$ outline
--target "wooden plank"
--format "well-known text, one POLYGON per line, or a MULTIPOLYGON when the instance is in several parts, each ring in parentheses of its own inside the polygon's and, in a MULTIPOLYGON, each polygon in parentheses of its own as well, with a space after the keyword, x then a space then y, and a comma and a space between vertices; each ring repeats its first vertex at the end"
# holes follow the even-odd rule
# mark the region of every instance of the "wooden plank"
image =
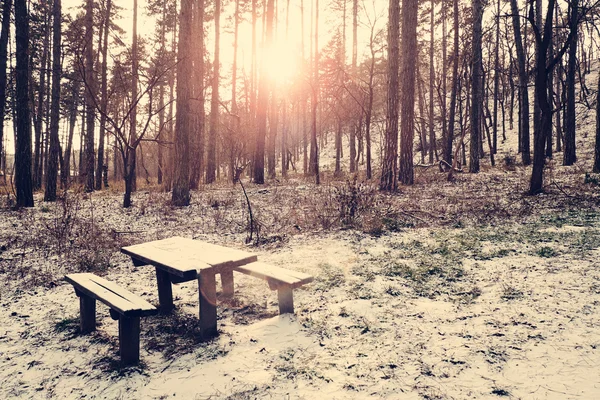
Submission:
POLYGON ((172 287, 170 279, 170 274, 156 266, 156 272, 158 292, 159 297, 160 311, 163 314, 167 314, 171 312, 174 308, 172 292, 172 287))
POLYGON ((199 291, 199 306, 200 328, 202 338, 207 339, 218 335, 217 331, 216 288, 215 274, 211 269, 201 271, 198 279, 199 291))
POLYGON ((280 314, 290 313, 293 314, 294 312, 293 293, 293 289, 289 286, 285 285, 281 285, 278 289, 278 298, 279 310, 280 314))
POLYGON ((107 280, 103 278, 92 274, 91 280, 96 283, 132 303, 138 309, 144 311, 155 310, 154 306, 139 296, 119 286, 115 283, 107 280))
POLYGON ((222 285, 223 296, 226 297, 233 297, 234 293, 234 283, 233 270, 229 269, 230 270, 223 271, 220 273, 222 285))
POLYGON ((121 316, 119 320, 119 344, 120 356, 122 365, 131 365, 139 363, 140 345, 140 316, 131 317, 121 316))
POLYGON ((80 274, 74 274, 66 275, 65 279, 84 294, 102 302, 121 314, 126 315, 149 315, 154 314, 158 311, 149 303, 130 292, 117 286, 117 285, 104 279, 88 273, 82 273, 80 274))
POLYGON ((80 307, 80 329, 81 333, 85 334, 96 330, 96 299, 88 296, 84 294, 79 295, 80 307))
POLYGON ((173 251, 173 252, 150 246, 147 246, 154 242, 151 242, 140 245, 121 248, 121 252, 130 256, 134 261, 134 265, 153 265, 161 268, 174 275, 189 279, 195 279, 199 270, 210 268, 210 265, 200 260, 195 260, 189 257, 180 250, 173 251))
POLYGON ((139 261, 158 266, 176 275, 182 276, 192 270, 199 271, 209 268, 215 268, 215 273, 219 273, 221 269, 227 269, 253 262, 257 260, 257 256, 251 253, 182 237, 172 237, 167 239, 159 240, 122 248, 122 252, 139 261))
POLYGON ((243 273, 262 279, 269 281, 276 281, 282 284, 288 285, 294 288, 301 286, 314 280, 313 276, 297 271, 293 271, 259 262, 248 264, 234 268, 234 270, 243 273))

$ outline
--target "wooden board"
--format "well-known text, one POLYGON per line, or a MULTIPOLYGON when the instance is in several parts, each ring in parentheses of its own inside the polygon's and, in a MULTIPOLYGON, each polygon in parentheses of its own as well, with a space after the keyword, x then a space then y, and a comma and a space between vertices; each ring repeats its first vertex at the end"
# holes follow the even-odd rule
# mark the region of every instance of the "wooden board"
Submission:
POLYGON ((173 237, 166 239, 154 241, 122 248, 121 251, 135 259, 163 269, 174 275, 189 279, 193 273, 195 277, 203 269, 213 268, 217 274, 220 269, 228 269, 256 261, 258 257, 251 253, 182 237, 173 237))
POLYGON ((307 283, 312 282, 314 278, 310 275, 300 272, 286 269, 259 262, 256 262, 234 268, 234 270, 243 273, 265 280, 274 280, 280 283, 291 286, 293 288, 301 286, 307 283))
POLYGON ((65 280, 72 284, 78 290, 88 296, 96 299, 102 302, 121 314, 128 316, 139 316, 152 315, 157 313, 157 309, 151 304, 140 297, 115 284, 115 283, 90 273, 80 273, 65 275, 65 280))

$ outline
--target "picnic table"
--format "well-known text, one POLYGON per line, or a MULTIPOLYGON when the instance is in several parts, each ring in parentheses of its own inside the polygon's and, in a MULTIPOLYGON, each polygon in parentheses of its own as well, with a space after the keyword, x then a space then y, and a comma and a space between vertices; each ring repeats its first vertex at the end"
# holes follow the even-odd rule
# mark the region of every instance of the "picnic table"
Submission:
POLYGON ((220 274, 222 282, 224 296, 233 296, 233 269, 257 261, 257 256, 251 253, 182 237, 172 237, 167 239, 153 241, 121 248, 121 252, 131 257, 135 266, 151 265, 155 267, 157 281, 160 309, 162 313, 169 313, 173 308, 172 284, 185 282, 197 279, 199 291, 199 308, 200 328, 202 336, 206 338, 217 335, 216 286, 216 274, 220 274))

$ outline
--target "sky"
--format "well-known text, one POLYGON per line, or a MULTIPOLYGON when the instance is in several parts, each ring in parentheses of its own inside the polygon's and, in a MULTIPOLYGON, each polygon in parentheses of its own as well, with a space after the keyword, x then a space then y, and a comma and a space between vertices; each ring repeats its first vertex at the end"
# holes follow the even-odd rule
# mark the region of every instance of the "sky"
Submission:
MULTIPOLYGON (((286 39, 285 28, 287 0, 280 0, 278 7, 278 30, 274 47, 265 57, 269 62, 268 74, 282 80, 286 79, 298 71, 301 53, 302 28, 301 23, 300 0, 289 0, 289 26, 286 39)), ((230 75, 233 56, 233 22, 234 2, 223 0, 223 11, 221 17, 221 71, 222 83, 226 85, 227 79, 230 75)), ((331 0, 320 0, 319 9, 319 49, 326 45, 340 24, 341 11, 332 11, 330 4, 331 0)), ((252 34, 250 13, 245 13, 240 25, 238 62, 239 68, 249 74, 251 59, 251 40, 252 34)), ((359 3, 369 16, 370 21, 377 19, 378 29, 385 29, 387 18, 387 0, 359 0, 359 3)), ((127 36, 120 38, 126 43, 131 43, 132 35, 133 0, 112 0, 122 8, 121 17, 117 22, 125 31, 127 36)), ((155 31, 155 20, 146 14, 146 0, 138 0, 138 34, 151 38, 155 31)), ((359 60, 367 50, 370 29, 364 11, 360 11, 359 19, 362 23, 358 31, 358 52, 359 60)), ((305 58, 309 57, 310 40, 309 42, 311 14, 315 0, 304 0, 304 16, 305 58)), ((348 63, 351 56, 352 32, 351 1, 349 0, 346 11, 347 23, 346 34, 348 63)), ((84 3, 84 0, 62 0, 63 13, 77 14, 84 3)), ((206 46, 211 61, 213 57, 214 45, 214 23, 210 21, 205 24, 207 31, 206 46)), ((10 121, 5 128, 8 154, 13 152, 13 129, 10 121)), ((231 97, 230 91, 224 87, 219 96, 226 101, 231 97)), ((257 27, 257 43, 260 49, 261 26, 257 27)), ((78 145, 79 138, 75 138, 74 146, 78 145)), ((263 18, 259 17, 257 22, 261 25, 263 18)), ((62 120, 61 131, 66 124, 62 120)))

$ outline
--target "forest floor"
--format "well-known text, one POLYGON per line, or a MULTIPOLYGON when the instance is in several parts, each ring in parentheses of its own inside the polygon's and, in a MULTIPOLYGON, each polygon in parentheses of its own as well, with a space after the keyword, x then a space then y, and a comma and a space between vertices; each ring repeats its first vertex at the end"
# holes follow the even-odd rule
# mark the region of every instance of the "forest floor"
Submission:
POLYGON ((547 168, 545 193, 534 197, 526 195, 530 169, 501 160, 496 168, 485 167, 480 174, 458 174, 451 184, 436 168, 418 169, 414 187, 404 187, 395 195, 380 194, 373 184, 350 180, 315 185, 300 177, 261 186, 245 184, 260 231, 248 245, 248 210, 241 187, 223 184, 194 191, 190 207, 171 208, 169 194, 144 186, 133 196, 134 206, 123 210, 119 188, 89 195, 71 192, 55 204, 43 203, 38 193, 34 209, 0 210, 0 398, 183 399, 325 398, 330 399, 376 398, 421 399, 509 398, 522 399, 600 399, 600 192, 598 176, 585 176, 592 166, 586 161, 564 168, 554 159, 547 168), (98 305, 98 331, 83 336, 78 333, 78 301, 71 286, 62 280, 65 272, 90 271, 106 276, 156 305, 157 295, 153 268, 135 266, 118 250, 122 246, 176 235, 190 237, 255 252, 261 261, 315 275, 315 282, 295 291, 296 315, 278 316, 277 297, 263 280, 236 275, 235 300, 218 302, 219 337, 202 343, 198 335, 196 282, 174 286, 176 310, 172 315, 143 318, 141 329, 141 365, 119 368, 117 323, 109 318, 107 306, 98 305))

